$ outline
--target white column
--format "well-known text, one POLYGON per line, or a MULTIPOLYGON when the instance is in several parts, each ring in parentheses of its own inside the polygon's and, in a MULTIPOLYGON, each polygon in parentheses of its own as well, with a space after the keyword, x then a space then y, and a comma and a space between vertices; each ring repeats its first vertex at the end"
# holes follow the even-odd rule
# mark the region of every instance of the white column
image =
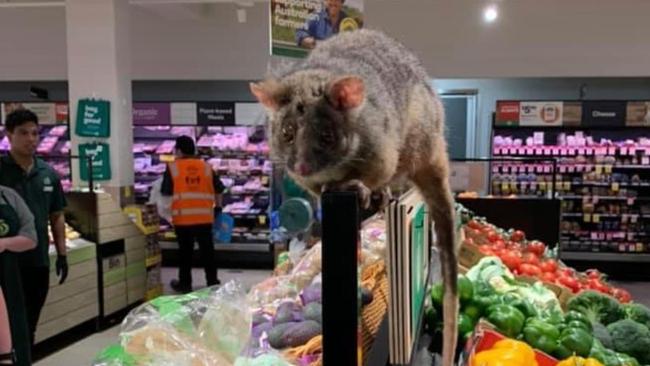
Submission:
MULTIPOLYGON (((127 187, 126 191, 131 193, 134 179, 132 147, 133 143, 131 106, 132 102, 130 64, 129 31, 129 7, 128 0, 66 0, 67 48, 67 53, 71 130, 71 154, 78 155, 78 144, 99 139, 82 138, 75 135, 76 111, 79 99, 92 97, 110 101, 110 137, 103 140, 110 145, 112 180, 99 183, 118 198, 120 189, 127 187)), ((72 180, 75 187, 87 185, 80 177, 78 160, 73 160, 72 171, 72 180)))

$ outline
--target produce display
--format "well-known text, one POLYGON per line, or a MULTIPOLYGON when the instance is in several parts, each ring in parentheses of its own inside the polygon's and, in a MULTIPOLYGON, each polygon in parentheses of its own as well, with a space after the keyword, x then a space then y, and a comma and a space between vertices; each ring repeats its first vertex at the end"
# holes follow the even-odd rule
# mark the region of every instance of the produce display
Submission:
MULTIPOLYGON (((521 344, 554 358, 552 365, 631 366, 650 364, 650 308, 634 302, 628 292, 610 285, 597 269, 579 273, 553 258, 553 252, 540 242, 526 239, 524 233, 516 230, 503 231, 466 211, 462 230, 465 235, 463 247, 474 247, 483 256, 475 265, 463 270, 458 279, 461 309, 459 316, 459 336, 468 341, 477 336, 476 330, 484 321, 495 328, 506 340, 507 347, 499 346, 469 355, 468 365, 535 365, 536 361, 531 359, 531 352, 521 344), (568 297, 560 296, 569 293, 568 297)), ((430 289, 430 301, 426 309, 426 331, 434 336, 439 335, 442 324, 441 301, 444 292, 440 283, 430 289)))
MULTIPOLYGON (((275 275, 254 286, 247 292, 235 282, 230 282, 219 288, 209 288, 181 296, 165 296, 159 297, 133 310, 124 321, 121 327, 119 344, 108 347, 95 358, 94 366, 176 365, 181 366, 264 366, 315 365, 322 361, 321 243, 317 243, 309 249, 299 245, 283 256, 284 260, 275 270, 275 275)), ((385 222, 377 218, 366 222, 361 233, 362 244, 360 269, 365 290, 360 293, 364 306, 385 304, 387 300, 377 303, 370 289, 377 274, 386 277, 385 271, 376 271, 383 265, 385 248, 385 222)))

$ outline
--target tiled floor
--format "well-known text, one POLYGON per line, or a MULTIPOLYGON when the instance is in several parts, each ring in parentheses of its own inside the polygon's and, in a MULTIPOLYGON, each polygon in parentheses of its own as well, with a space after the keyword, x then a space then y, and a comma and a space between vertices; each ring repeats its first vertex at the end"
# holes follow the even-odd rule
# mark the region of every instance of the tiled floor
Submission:
MULTIPOLYGON (((36 363, 35 366, 50 366, 91 365, 94 358, 98 353, 107 346, 117 342, 120 329, 118 325, 101 333, 97 333, 80 341, 36 363)), ((241 282, 247 290, 253 285, 270 276, 270 271, 246 270, 221 270, 219 273, 220 280, 224 283, 235 279, 241 282)), ((162 275, 165 287, 165 294, 174 294, 173 290, 168 286, 171 279, 176 278, 177 272, 176 268, 163 268, 162 275)), ((194 288, 198 289, 205 286, 205 278, 201 269, 193 269, 194 288)))
MULTIPOLYGON (((119 325, 104 332, 95 334, 36 363, 37 366, 90 365, 96 354, 108 345, 117 342, 119 331, 119 325)), ((257 271, 245 270, 241 271, 231 270, 224 270, 219 273, 220 278, 223 283, 235 279, 243 283, 247 289, 254 284, 266 278, 270 275, 270 271, 257 271)), ((631 292, 635 300, 650 307, 650 283, 646 282, 624 282, 626 283, 615 283, 631 292)), ((173 294, 168 282, 176 276, 177 270, 172 268, 163 268, 162 274, 165 287, 165 294, 173 294)), ((201 269, 194 269, 193 274, 195 289, 205 286, 205 280, 201 269)))

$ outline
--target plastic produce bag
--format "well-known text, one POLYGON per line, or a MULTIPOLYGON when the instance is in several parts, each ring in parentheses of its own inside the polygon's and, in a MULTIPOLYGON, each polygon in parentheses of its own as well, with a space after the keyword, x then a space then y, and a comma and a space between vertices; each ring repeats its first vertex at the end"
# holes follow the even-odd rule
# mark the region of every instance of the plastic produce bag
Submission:
POLYGON ((96 366, 172 366, 232 366, 235 360, 246 346, 250 337, 251 321, 251 311, 244 291, 238 283, 230 282, 218 289, 210 288, 180 296, 166 296, 160 297, 133 310, 122 323, 120 347, 109 348, 97 357, 96 366))

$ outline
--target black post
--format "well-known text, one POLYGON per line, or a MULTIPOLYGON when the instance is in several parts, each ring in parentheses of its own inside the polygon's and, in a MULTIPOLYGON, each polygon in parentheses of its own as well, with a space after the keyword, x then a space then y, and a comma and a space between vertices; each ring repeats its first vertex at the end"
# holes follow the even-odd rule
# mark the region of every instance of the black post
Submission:
POLYGON ((322 287, 323 321, 323 366, 359 366, 358 341, 358 314, 359 310, 358 275, 359 231, 360 225, 357 193, 345 192, 327 192, 322 195, 322 287))
POLYGON ((90 192, 94 192, 94 187, 93 189, 94 184, 93 179, 93 164, 92 164, 94 157, 94 155, 92 155, 87 157, 88 171, 88 180, 89 190, 90 192))

